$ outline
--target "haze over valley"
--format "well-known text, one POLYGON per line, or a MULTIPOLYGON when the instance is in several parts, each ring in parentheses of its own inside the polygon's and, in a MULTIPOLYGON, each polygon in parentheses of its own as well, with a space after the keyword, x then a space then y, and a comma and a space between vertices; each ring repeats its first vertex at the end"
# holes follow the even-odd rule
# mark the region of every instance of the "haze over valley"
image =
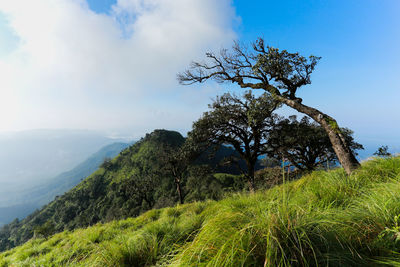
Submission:
POLYGON ((20 132, 0 134, 0 212, 0 223, 7 223, 17 217, 21 218, 50 201, 57 195, 71 188, 77 183, 93 172, 102 162, 105 158, 117 155, 126 145, 114 145, 96 159, 86 163, 85 167, 80 168, 87 168, 86 172, 79 173, 65 177, 65 173, 76 167, 102 148, 106 146, 123 140, 110 138, 97 132, 84 130, 32 130, 20 132), (56 191, 51 195, 51 190, 56 191), (62 190, 55 190, 57 188, 62 188, 62 190))

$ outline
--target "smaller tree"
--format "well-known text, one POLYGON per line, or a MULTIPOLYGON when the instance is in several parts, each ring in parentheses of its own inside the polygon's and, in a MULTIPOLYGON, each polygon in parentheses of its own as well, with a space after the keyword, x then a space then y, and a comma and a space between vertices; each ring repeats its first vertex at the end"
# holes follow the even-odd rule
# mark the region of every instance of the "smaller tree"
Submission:
POLYGON ((392 154, 388 152, 388 146, 382 146, 378 148, 378 149, 373 155, 380 157, 390 157, 391 155, 392 154))
MULTIPOLYGON (((309 118, 305 116, 298 122, 296 116, 291 116, 287 119, 284 119, 275 124, 274 129, 271 131, 269 141, 268 139, 269 156, 273 157, 286 158, 298 169, 310 171, 315 169, 319 166, 331 163, 337 162, 338 159, 330 141, 329 137, 326 132, 321 126, 314 122, 310 122, 309 118)), ((349 147, 354 155, 357 155, 356 150, 363 149, 362 145, 355 142, 352 136, 353 132, 349 129, 345 128, 340 128, 341 131, 347 146, 349 147)))
POLYGON ((280 162, 277 158, 273 157, 265 157, 260 160, 261 165, 265 168, 271 168, 275 167, 280 166, 280 162))
POLYGON ((56 231, 54 224, 49 220, 43 224, 35 227, 34 230, 34 237, 42 237, 46 239, 57 232, 56 231))
POLYGON ((232 146, 246 163, 247 171, 245 174, 248 181, 250 191, 254 193, 255 187, 254 178, 255 166, 259 156, 266 153, 266 141, 274 123, 278 117, 274 112, 279 107, 279 103, 265 93, 256 98, 249 90, 241 98, 227 93, 217 98, 209 107, 211 110, 204 113, 202 117, 193 124, 193 129, 189 134, 189 138, 199 143, 207 143, 211 145, 217 145, 226 144, 232 146))
POLYGON ((100 166, 100 167, 105 169, 108 170, 112 167, 112 159, 108 157, 105 157, 101 165, 100 166))
POLYGON ((186 193, 185 200, 190 202, 191 201, 203 201, 209 199, 217 200, 222 198, 224 193, 224 185, 219 180, 215 178, 215 171, 210 165, 204 164, 199 165, 195 164, 190 166, 188 173, 187 180, 185 185, 186 193))
POLYGON ((201 153, 200 147, 195 144, 191 139, 187 138, 182 146, 178 148, 174 148, 167 146, 162 149, 161 159, 163 164, 163 169, 173 176, 180 203, 183 204, 184 202, 185 194, 183 191, 183 183, 186 177, 188 176, 190 167, 193 162, 201 153))
POLYGON ((161 181, 161 175, 156 171, 142 168, 142 165, 137 167, 138 172, 130 176, 122 185, 122 190, 129 198, 134 199, 139 203, 143 204, 144 202, 147 206, 146 209, 152 209, 156 202, 155 195, 156 190, 161 181))

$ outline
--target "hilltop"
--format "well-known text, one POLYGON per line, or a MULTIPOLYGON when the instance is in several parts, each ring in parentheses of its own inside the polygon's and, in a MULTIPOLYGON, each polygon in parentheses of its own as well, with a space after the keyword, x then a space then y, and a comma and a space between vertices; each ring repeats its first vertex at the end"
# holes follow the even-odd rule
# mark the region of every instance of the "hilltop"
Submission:
POLYGON ((23 265, 114 266, 144 266, 161 265, 184 266, 250 266, 307 266, 324 265, 340 266, 399 265, 400 261, 399 225, 400 201, 398 193, 400 189, 400 157, 385 159, 376 159, 363 163, 362 167, 349 177, 340 169, 329 171, 316 171, 297 180, 254 194, 236 194, 219 201, 196 202, 168 208, 151 210, 138 217, 97 225, 84 229, 59 233, 48 239, 40 238, 33 239, 21 246, 1 254, 0 259, 2 266, 6 266, 10 263, 23 265))

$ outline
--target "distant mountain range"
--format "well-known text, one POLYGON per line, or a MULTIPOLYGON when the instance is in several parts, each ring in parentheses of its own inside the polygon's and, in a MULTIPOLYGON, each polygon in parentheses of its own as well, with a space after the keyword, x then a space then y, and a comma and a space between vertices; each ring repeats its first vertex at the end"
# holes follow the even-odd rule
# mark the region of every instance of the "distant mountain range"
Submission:
POLYGON ((26 197, 29 199, 29 200, 39 204, 40 206, 44 205, 53 200, 55 196, 60 195, 66 192, 79 183, 92 173, 99 168, 99 166, 103 163, 105 159, 113 158, 118 155, 121 151, 130 145, 127 143, 113 143, 102 148, 76 167, 53 178, 47 183, 37 187, 30 191, 30 195, 26 197))
POLYGON ((56 195, 64 193, 98 168, 104 158, 115 156, 129 144, 123 143, 116 143, 116 139, 109 138, 97 132, 80 130, 33 130, 13 133, 0 133, 0 224, 7 223, 16 218, 22 218, 53 199, 56 195))
MULTIPOLYGON (((64 171, 72 168, 104 146, 117 141, 107 137, 103 134, 94 131, 76 130, 31 130, 22 132, 6 133, 0 133, 0 190, 13 184, 16 188, 29 187, 39 181, 41 182, 45 179, 49 179, 64 171)), ((3 206, 3 199, 0 197, 0 207, 3 206)))
POLYGON ((17 218, 21 219, 54 199, 57 195, 61 195, 72 188, 92 173, 108 158, 112 158, 119 154, 123 150, 130 145, 127 143, 113 143, 102 148, 77 166, 70 170, 60 174, 40 185, 21 191, 16 203, 19 203, 10 206, 0 207, 0 225, 11 222, 13 219, 17 218))

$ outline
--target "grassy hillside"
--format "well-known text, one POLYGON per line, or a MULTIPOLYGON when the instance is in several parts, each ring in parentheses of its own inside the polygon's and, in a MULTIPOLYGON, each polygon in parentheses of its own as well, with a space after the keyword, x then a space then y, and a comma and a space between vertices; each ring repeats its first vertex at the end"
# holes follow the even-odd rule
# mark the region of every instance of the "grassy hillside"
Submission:
POLYGON ((245 194, 236 194, 220 201, 199 202, 168 208, 151 210, 138 217, 97 225, 84 229, 59 233, 48 239, 39 238, 33 239, 21 246, 0 254, 0 266, 140 266, 161 265, 184 266, 297 266, 318 265, 327 266, 400 265, 400 158, 378 159, 364 163, 361 169, 348 178, 342 169, 327 172, 321 171, 313 173, 293 182, 251 195, 245 194))
MULTIPOLYGON (((22 244, 34 236, 35 232, 40 232, 40 228, 45 225, 47 235, 66 230, 71 230, 89 226, 97 223, 137 216, 150 209, 170 206, 174 206, 178 200, 174 179, 171 174, 164 168, 162 159, 165 155, 166 148, 177 148, 184 142, 184 138, 176 131, 156 130, 122 152, 116 157, 103 163, 99 169, 71 190, 57 198, 47 205, 31 214, 21 221, 16 220, 0 229, 0 252, 22 244)), ((217 199, 221 198, 225 191, 239 190, 244 187, 244 183, 241 179, 237 179, 233 176, 213 176, 211 167, 219 159, 203 157, 192 171, 191 175, 181 183, 186 201, 192 201, 203 200, 208 198, 217 199), (207 160, 210 164, 203 168, 207 160)), ((219 151, 220 157, 224 154, 232 153, 231 149, 225 148, 219 151)), ((48 195, 44 191, 42 196, 48 195)), ((226 171, 229 167, 225 166, 226 171)))
MULTIPOLYGON (((69 191, 42 208, 31 214, 21 221, 14 221, 0 229, 0 251, 24 243, 34 235, 35 229, 47 223, 49 233, 59 232, 65 230, 70 230, 80 227, 85 227, 101 221, 105 222, 114 219, 120 219, 138 215, 142 212, 152 208, 152 204, 144 203, 149 199, 155 203, 164 195, 174 195, 172 179, 159 177, 148 179, 143 175, 144 169, 156 169, 160 167, 157 160, 161 146, 167 144, 173 146, 179 146, 184 140, 180 133, 160 130, 154 132, 120 153, 117 157, 101 165, 101 167, 86 179, 69 191), (141 194, 144 187, 149 186, 155 187, 156 182, 161 188, 153 191, 147 190, 145 195, 141 194), (158 198, 154 197, 155 191, 159 192, 158 198)), ((173 198, 169 204, 175 203, 173 198)))

